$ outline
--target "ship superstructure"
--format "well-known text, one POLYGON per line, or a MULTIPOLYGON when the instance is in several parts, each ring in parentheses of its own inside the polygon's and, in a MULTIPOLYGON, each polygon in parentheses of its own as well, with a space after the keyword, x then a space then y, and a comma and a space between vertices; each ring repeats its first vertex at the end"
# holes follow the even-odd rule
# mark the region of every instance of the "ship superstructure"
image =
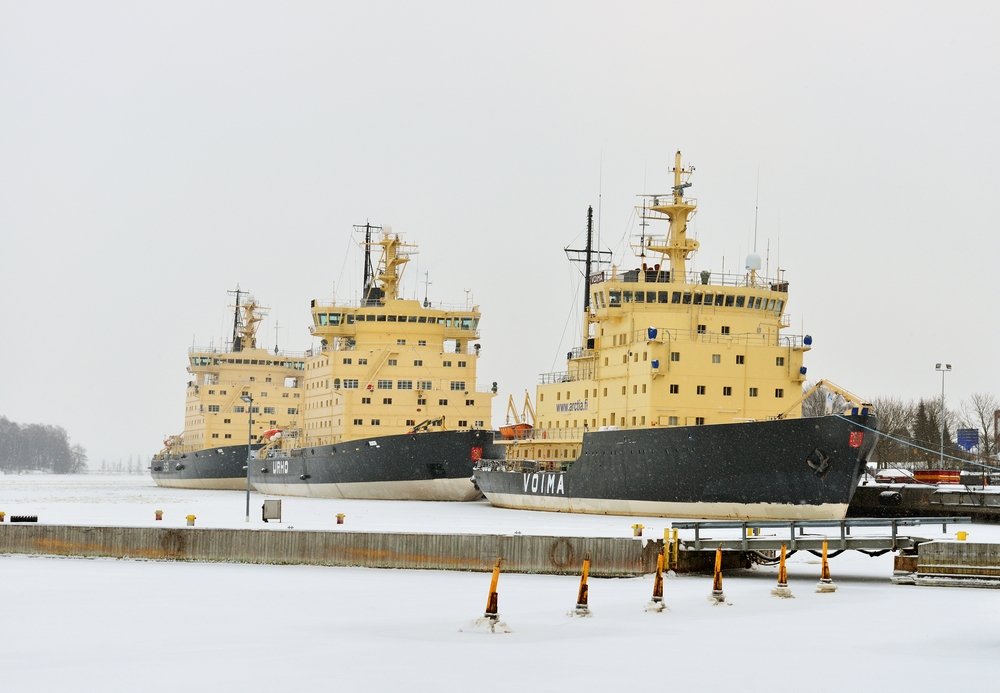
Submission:
POLYGON ((239 489, 245 487, 248 440, 254 446, 262 443, 264 434, 275 429, 296 428, 301 426, 305 355, 258 347, 256 334, 264 313, 262 306, 244 291, 237 289, 231 343, 227 348, 193 347, 189 350, 187 371, 192 377, 187 384, 183 433, 166 437, 163 450, 152 458, 151 470, 154 478, 160 486, 239 489), (249 404, 242 399, 243 394, 251 396, 253 412, 248 411, 249 404))
POLYGON ((666 235, 641 235, 634 248, 641 266, 624 271, 615 268, 587 273, 584 342, 568 354, 566 370, 540 375, 535 406, 535 437, 514 443, 513 457, 564 462, 578 458, 584 431, 612 428, 692 426, 801 416, 801 393, 806 371, 802 360, 812 341, 810 336, 781 335, 787 325, 788 282, 759 276, 759 258, 749 257, 747 273, 738 275, 687 271, 687 259, 699 246, 687 233, 688 222, 697 210, 697 201, 683 196, 692 169, 683 169, 678 151, 674 168, 674 186, 668 194, 644 196, 649 203, 640 209, 642 224, 668 222, 666 235))
POLYGON ((441 306, 400 296, 402 272, 415 249, 389 230, 365 224, 364 284, 361 300, 355 303, 312 303, 312 334, 320 339, 320 350, 305 360, 302 428, 265 452, 267 463, 251 470, 254 485, 263 492, 341 497, 466 499, 479 495, 471 482, 471 465, 492 445, 491 404, 497 387, 477 384, 480 310, 477 305, 441 306), (372 249, 382 255, 374 270, 370 261, 372 249))
POLYGON ((586 254, 583 339, 581 345, 568 353, 564 371, 542 374, 537 387, 533 427, 499 441, 507 449, 503 460, 482 462, 476 469, 476 481, 493 504, 511 507, 584 512, 710 517, 795 518, 843 516, 864 464, 875 443, 874 418, 866 407, 857 407, 853 418, 841 416, 802 420, 803 354, 811 347, 811 336, 786 335, 788 284, 783 278, 764 278, 758 256, 748 257, 745 274, 731 275, 688 271, 687 262, 699 243, 688 235, 688 224, 698 205, 685 195, 693 168, 684 168, 678 151, 673 166, 673 185, 669 193, 645 196, 640 211, 641 233, 634 246, 637 264, 624 271, 614 266, 594 269, 590 231, 586 254), (664 235, 646 235, 647 228, 666 225, 664 235))

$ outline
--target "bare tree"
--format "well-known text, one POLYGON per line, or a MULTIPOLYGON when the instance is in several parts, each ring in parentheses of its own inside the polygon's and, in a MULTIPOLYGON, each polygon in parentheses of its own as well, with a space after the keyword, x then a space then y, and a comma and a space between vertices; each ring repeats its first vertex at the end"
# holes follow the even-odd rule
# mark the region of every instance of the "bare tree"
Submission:
POLYGON ((878 465, 894 465, 910 460, 912 453, 912 447, 909 443, 910 435, 909 428, 915 414, 915 406, 912 401, 906 402, 896 397, 880 397, 874 399, 872 403, 875 412, 878 418, 878 429, 883 435, 879 441, 876 450, 878 465))
POLYGON ((994 415, 1000 408, 1000 402, 992 395, 985 393, 975 393, 968 400, 962 403, 962 408, 958 420, 960 427, 976 429, 979 433, 979 454, 984 457, 991 457, 997 453, 997 444, 994 415))

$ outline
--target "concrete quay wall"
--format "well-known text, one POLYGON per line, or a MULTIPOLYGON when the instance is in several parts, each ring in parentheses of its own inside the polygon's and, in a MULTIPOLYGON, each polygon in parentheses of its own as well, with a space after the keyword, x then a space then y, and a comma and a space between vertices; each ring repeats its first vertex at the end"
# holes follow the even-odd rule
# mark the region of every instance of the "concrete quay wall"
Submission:
POLYGON ((980 580, 994 587, 1000 580, 1000 544, 959 541, 935 541, 922 544, 918 547, 916 566, 917 584, 931 584, 930 580, 936 579, 953 580, 965 580, 973 584, 980 580))
POLYGON ((18 524, 0 524, 0 554, 21 554, 273 564, 303 564, 364 567, 477 571, 491 571, 497 557, 503 557, 503 572, 550 574, 579 574, 585 554, 591 555, 591 575, 603 577, 624 577, 653 573, 662 541, 637 538, 608 538, 511 535, 384 533, 323 531, 89 526, 18 524))

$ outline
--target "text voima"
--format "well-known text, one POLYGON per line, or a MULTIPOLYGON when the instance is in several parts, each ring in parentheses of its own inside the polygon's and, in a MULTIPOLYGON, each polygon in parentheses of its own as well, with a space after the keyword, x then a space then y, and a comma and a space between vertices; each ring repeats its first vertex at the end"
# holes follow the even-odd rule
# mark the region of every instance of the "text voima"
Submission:
POLYGON ((540 472, 536 473, 523 473, 524 492, 560 495, 565 495, 564 479, 564 475, 560 473, 553 473, 540 472))

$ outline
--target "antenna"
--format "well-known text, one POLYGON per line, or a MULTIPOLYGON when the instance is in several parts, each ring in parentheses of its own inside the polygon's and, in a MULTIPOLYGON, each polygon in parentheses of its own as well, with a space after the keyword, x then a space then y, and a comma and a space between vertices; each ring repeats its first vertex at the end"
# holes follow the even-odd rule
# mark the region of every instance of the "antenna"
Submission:
POLYGON ((757 249, 757 230, 758 220, 759 198, 759 191, 760 169, 758 164, 755 197, 754 229, 754 240, 753 251, 756 255, 757 249))
POLYGON ((423 307, 427 308, 431 307, 428 298, 428 286, 432 283, 429 280, 429 273, 425 270, 425 282, 424 280, 425 288, 423 304, 423 307))
POLYGON ((278 339, 279 323, 276 319, 274 328, 275 334, 275 342, 274 353, 277 354, 279 353, 278 339))

